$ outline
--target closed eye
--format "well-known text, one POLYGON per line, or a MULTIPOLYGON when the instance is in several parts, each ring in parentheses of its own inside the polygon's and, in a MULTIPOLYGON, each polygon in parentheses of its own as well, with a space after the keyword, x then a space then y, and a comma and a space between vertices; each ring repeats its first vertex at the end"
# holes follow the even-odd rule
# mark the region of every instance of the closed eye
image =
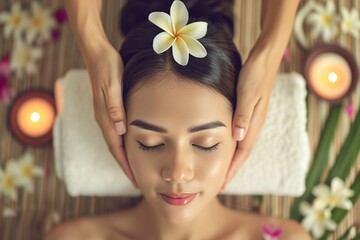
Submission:
POLYGON ((139 141, 137 141, 139 145, 139 148, 144 151, 154 151, 159 149, 163 146, 165 145, 163 144, 156 145, 152 146, 149 146, 145 145, 139 141))
POLYGON ((197 145, 193 144, 194 147, 199 149, 200 150, 207 152, 212 152, 218 149, 218 147, 220 143, 218 143, 214 145, 209 147, 204 147, 197 145))

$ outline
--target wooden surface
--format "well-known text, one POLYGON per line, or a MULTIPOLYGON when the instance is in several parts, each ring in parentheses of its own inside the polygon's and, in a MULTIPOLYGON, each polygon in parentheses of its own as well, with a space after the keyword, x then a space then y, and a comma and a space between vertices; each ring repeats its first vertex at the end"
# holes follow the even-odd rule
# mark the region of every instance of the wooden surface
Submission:
MULTIPOLYGON (((35 194, 25 194, 20 190, 17 204, 0 197, 0 209, 7 206, 17 209, 17 217, 4 219, 0 217, 0 239, 11 240, 41 239, 50 213, 54 211, 59 212, 63 220, 109 212, 125 208, 134 204, 138 199, 113 197, 81 197, 73 198, 67 195, 64 184, 56 178, 54 166, 53 151, 51 146, 36 148, 24 146, 14 139, 6 125, 6 118, 8 106, 0 101, 0 166, 4 167, 8 160, 19 157, 27 150, 35 155, 35 163, 46 169, 48 173, 46 177, 35 180, 35 194)), ((45 54, 41 61, 39 75, 35 77, 28 77, 21 79, 11 77, 10 85, 19 92, 35 87, 40 87, 51 90, 56 79, 60 77, 70 69, 83 67, 81 56, 68 25, 61 27, 62 35, 58 41, 47 44, 44 48, 45 54)), ((235 12, 237 17, 236 35, 235 40, 244 59, 245 60, 259 33, 259 20, 261 0, 236 0, 235 12)), ((310 93, 309 100, 309 112, 308 127, 312 151, 317 146, 320 131, 329 108, 329 104, 316 98, 310 93)), ((106 0, 104 4, 103 24, 109 40, 118 49, 123 39, 118 30, 118 15, 124 1, 106 0)), ((289 197, 266 195, 260 209, 261 214, 288 217, 290 208, 293 198, 289 197)), ((284 62, 281 67, 281 71, 295 71, 302 72, 303 64, 307 52, 300 48, 293 36, 289 43, 291 58, 289 62, 284 62)), ((343 112, 332 148, 329 161, 330 167, 348 130, 352 120, 343 112)), ((246 211, 251 211, 257 205, 250 196, 221 196, 221 200, 227 205, 235 209, 246 211)), ((335 233, 330 239, 335 239, 350 226, 356 223, 360 223, 360 201, 347 216, 335 233)), ((351 50, 359 64, 360 60, 360 42, 347 37, 341 37, 339 44, 351 50)), ((5 39, 2 32, 4 28, 0 28, 0 57, 12 48, 12 42, 5 39)), ((360 12, 360 1, 354 0, 343 0, 338 2, 338 6, 354 7, 360 12)), ((351 101, 358 110, 360 95, 359 83, 356 91, 346 102, 351 101)), ((0 0, 0 11, 9 10, 11 5, 16 0, 0 0)), ((54 9, 61 6, 61 1, 42 0, 44 5, 54 9)), ((352 181, 360 168, 360 157, 355 165, 348 180, 352 181)), ((21 0, 22 5, 28 7, 31 1, 27 0, 21 0)), ((324 169, 325 174, 329 169, 324 169)))

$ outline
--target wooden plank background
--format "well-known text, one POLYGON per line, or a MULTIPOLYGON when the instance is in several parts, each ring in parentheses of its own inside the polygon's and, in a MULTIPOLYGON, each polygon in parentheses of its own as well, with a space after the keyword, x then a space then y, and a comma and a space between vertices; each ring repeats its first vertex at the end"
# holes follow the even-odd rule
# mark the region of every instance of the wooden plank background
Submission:
MULTIPOLYGON (((34 194, 26 194, 20 191, 17 204, 0 197, 0 211, 7 206, 16 209, 17 215, 13 218, 0 218, 0 239, 11 240, 41 239, 46 228, 45 224, 51 212, 59 212, 62 220, 72 219, 78 217, 110 212, 128 207, 139 201, 135 198, 105 197, 69 197, 63 183, 57 179, 54 171, 53 150, 51 146, 36 148, 28 147, 21 144, 12 137, 5 121, 8 107, 0 101, 0 166, 4 167, 8 160, 19 157, 27 150, 35 155, 35 163, 47 170, 47 176, 36 180, 34 194)), ((69 27, 66 23, 61 29, 62 33, 60 40, 44 45, 45 54, 41 61, 39 75, 35 77, 26 77, 21 79, 12 76, 10 85, 19 92, 35 87, 40 87, 51 90, 56 79, 66 73, 69 69, 83 67, 82 59, 69 27)), ((236 34, 235 41, 245 61, 259 33, 259 20, 261 4, 261 0, 236 0, 235 10, 236 16, 236 34)), ((259 207, 262 214, 285 217, 289 216, 289 209, 293 200, 293 197, 265 195, 262 206, 257 206, 256 202, 249 196, 221 196, 220 198, 227 206, 244 211, 253 211, 259 207)), ((316 98, 310 93, 309 100, 309 133, 312 150, 317 146, 319 134, 329 109, 329 104, 316 98)), ((106 0, 103 7, 103 23, 110 42, 117 48, 121 45, 122 37, 118 30, 118 15, 125 1, 106 0)), ((282 63, 281 70, 285 72, 293 71, 302 72, 303 65, 306 53, 296 42, 293 36, 289 43, 291 57, 290 61, 282 63)), ((332 164, 341 144, 349 129, 352 119, 343 112, 331 151, 328 168, 323 170, 325 174, 332 164)), ((349 227, 354 224, 360 224, 360 200, 330 239, 335 239, 349 227)), ((348 37, 341 37, 339 43, 351 51, 360 63, 360 42, 348 37)), ((22 6, 29 7, 31 0, 0 0, 0 11, 9 10, 13 2, 21 2, 22 6)), ((12 48, 12 42, 5 39, 2 32, 4 28, 0 27, 0 57, 12 48)), ((336 2, 337 6, 355 7, 360 12, 360 0, 340 0, 336 2)), ((360 88, 358 83, 356 91, 346 102, 352 102, 358 110, 360 102, 360 88)), ((61 1, 41 0, 45 6, 55 9, 63 5, 61 1)), ((352 181, 360 170, 360 157, 355 164, 347 181, 352 181)), ((302 1, 302 5, 307 1, 302 1)))

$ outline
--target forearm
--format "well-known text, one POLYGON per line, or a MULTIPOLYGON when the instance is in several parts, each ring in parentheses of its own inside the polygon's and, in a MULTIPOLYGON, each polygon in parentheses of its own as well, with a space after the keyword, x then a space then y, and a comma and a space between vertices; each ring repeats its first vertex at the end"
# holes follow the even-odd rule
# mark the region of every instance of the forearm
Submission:
POLYGON ((296 12, 299 2, 299 0, 262 0, 261 21, 261 33, 251 53, 250 57, 252 55, 257 56, 261 55, 265 60, 267 62, 272 65, 277 69, 280 64, 283 55, 289 40, 292 30, 293 23, 295 18, 296 12))
POLYGON ((75 37, 78 46, 80 50, 85 62, 87 58, 91 58, 93 54, 97 51, 101 51, 101 47, 108 43, 108 41, 102 25, 101 18, 101 14, 102 0, 63 0, 68 16, 70 25, 75 37))

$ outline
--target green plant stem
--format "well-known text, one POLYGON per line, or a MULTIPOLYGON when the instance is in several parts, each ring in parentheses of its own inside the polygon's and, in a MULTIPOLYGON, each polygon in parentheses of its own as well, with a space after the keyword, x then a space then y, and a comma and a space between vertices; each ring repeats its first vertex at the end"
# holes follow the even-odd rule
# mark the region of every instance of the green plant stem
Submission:
POLYGON ((360 110, 351 126, 347 137, 343 144, 339 153, 332 168, 329 173, 326 182, 327 185, 330 185, 331 181, 334 177, 338 177, 345 180, 357 159, 357 156, 360 150, 360 110))
POLYGON ((312 196, 311 192, 314 186, 319 183, 321 177, 324 169, 328 161, 329 151, 332 142, 336 131, 340 115, 342 108, 342 104, 337 104, 339 105, 332 106, 323 128, 321 132, 320 138, 315 152, 313 160, 308 172, 306 180, 306 189, 304 193, 301 197, 295 199, 292 205, 290 213, 290 218, 300 221, 301 217, 299 210, 300 203, 303 201, 311 201, 312 196))

